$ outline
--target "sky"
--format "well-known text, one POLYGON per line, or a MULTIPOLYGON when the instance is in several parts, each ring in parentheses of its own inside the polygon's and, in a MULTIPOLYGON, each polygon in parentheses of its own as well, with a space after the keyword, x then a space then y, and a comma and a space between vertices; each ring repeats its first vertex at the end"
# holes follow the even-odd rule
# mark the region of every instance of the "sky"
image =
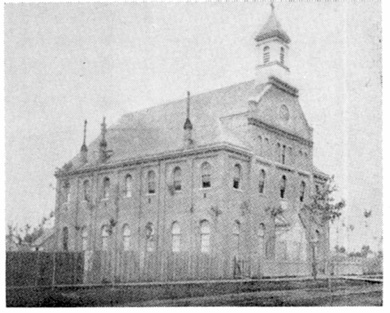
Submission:
MULTIPOLYGON (((187 89, 196 94, 253 79, 259 56, 255 47, 254 37, 271 13, 268 2, 232 2, 228 3, 48 3, 6 4, 4 22, 5 56, 5 100, 6 222, 16 225, 36 224, 55 207, 54 171, 77 154, 82 144, 84 119, 88 120, 87 144, 99 135, 102 118, 106 116, 108 125, 115 123, 123 114, 185 97, 187 89)), ((288 64, 291 71, 291 83, 300 89, 300 102, 309 124, 314 128, 314 163, 321 170, 334 176, 338 187, 337 198, 345 198, 347 205, 343 218, 332 227, 332 245, 343 245, 350 251, 359 250, 363 244, 369 244, 373 250, 378 250, 382 233, 382 166, 381 11, 380 1, 364 1, 312 2, 275 2, 276 15, 291 39, 288 64), (373 211, 370 218, 364 218, 364 210, 373 211)))

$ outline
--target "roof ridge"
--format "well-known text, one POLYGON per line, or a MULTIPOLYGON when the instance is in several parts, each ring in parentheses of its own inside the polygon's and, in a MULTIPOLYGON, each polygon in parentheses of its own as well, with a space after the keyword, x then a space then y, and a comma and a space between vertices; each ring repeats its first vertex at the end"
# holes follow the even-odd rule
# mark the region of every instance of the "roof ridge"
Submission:
MULTIPOLYGON (((151 109, 157 108, 158 107, 171 105, 186 100, 186 98, 182 98, 174 100, 171 101, 158 104, 145 108, 131 112, 126 113, 121 117, 125 116, 132 115, 130 114, 145 112, 151 109)), ((191 99, 199 96, 203 96, 210 93, 214 93, 220 91, 224 89, 228 89, 232 87, 250 83, 256 80, 252 79, 247 81, 246 81, 229 85, 228 86, 220 87, 220 88, 202 92, 197 94, 191 95, 191 99)))

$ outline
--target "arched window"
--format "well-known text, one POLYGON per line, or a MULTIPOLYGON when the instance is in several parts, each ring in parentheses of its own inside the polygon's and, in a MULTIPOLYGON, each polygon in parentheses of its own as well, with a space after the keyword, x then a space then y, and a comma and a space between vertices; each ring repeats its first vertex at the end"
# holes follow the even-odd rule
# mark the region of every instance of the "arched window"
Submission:
POLYGON ((281 47, 280 50, 280 61, 282 65, 284 65, 285 51, 284 47, 281 47))
POLYGON ((206 220, 202 220, 200 224, 201 239, 200 237, 201 245, 201 252, 208 253, 210 252, 210 226, 208 221, 206 220))
POLYGON ((300 202, 303 202, 304 201, 305 191, 306 185, 304 181, 302 181, 300 187, 300 202))
POLYGON ((280 198, 282 198, 282 200, 285 196, 286 186, 287 180, 285 175, 283 175, 281 179, 280 186, 280 198))
POLYGON ((260 171, 259 184, 259 193, 263 194, 264 192, 265 184, 266 174, 264 170, 263 169, 260 171))
POLYGON ((202 188, 210 188, 211 186, 211 166, 208 162, 204 162, 201 167, 201 174, 202 184, 202 188))
POLYGON ((103 197, 104 199, 108 199, 109 198, 110 190, 110 179, 107 177, 105 177, 103 181, 103 197))
POLYGON ((85 180, 83 183, 83 200, 88 201, 89 201, 90 193, 90 184, 89 180, 85 180))
POLYGON ((180 242, 181 238, 180 227, 178 222, 173 222, 171 231, 172 235, 172 252, 180 252, 180 242))
POLYGON ((127 176, 126 174, 125 181, 125 197, 131 197, 132 195, 132 177, 129 173, 127 176))
POLYGON ((281 157, 281 163, 284 164, 286 163, 286 145, 284 145, 282 146, 281 157))
POLYGON ((259 241, 259 250, 260 256, 262 256, 264 255, 265 245, 264 246, 265 231, 266 229, 264 224, 262 222, 259 227, 258 233, 259 241))
POLYGON ((237 253, 239 252, 240 244, 240 223, 239 221, 235 221, 233 227, 233 248, 237 253))
POLYGON ((62 233, 63 245, 63 249, 64 251, 68 251, 69 232, 68 227, 63 227, 62 233))
POLYGON ((241 166, 238 164, 237 163, 234 167, 233 176, 233 188, 236 189, 240 189, 241 177, 241 166))
POLYGON ((151 170, 150 172, 149 170, 147 177, 147 181, 148 193, 151 194, 155 194, 156 190, 156 176, 155 172, 151 170))
POLYGON ((146 239, 146 249, 148 252, 152 252, 155 250, 154 229, 153 223, 150 222, 149 221, 145 227, 146 239))
POLYGON ((182 175, 180 167, 175 167, 174 171, 173 172, 173 182, 174 190, 176 191, 180 191, 182 187, 182 175))
POLYGON ((87 251, 88 249, 88 230, 86 226, 85 225, 82 229, 82 251, 87 251))
POLYGON ((101 230, 101 250, 103 251, 107 251, 108 249, 108 241, 110 233, 109 234, 109 229, 107 225, 104 225, 101 230))
POLYGON ((278 143, 276 145, 276 159, 279 163, 281 160, 280 161, 281 152, 281 145, 282 144, 278 143))
POLYGON ((269 46, 265 46, 263 50, 263 63, 265 64, 269 62, 270 58, 270 50, 269 46))
POLYGON ((125 251, 129 251, 130 249, 130 238, 131 240, 130 233, 130 228, 128 224, 125 224, 123 227, 122 231, 123 237, 123 250, 125 251))

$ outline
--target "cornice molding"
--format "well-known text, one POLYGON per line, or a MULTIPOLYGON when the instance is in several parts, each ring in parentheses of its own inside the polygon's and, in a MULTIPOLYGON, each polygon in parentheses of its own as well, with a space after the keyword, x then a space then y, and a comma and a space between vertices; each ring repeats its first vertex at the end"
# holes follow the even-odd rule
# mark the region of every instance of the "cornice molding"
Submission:
POLYGON ((278 169, 289 172, 294 173, 295 171, 294 169, 289 167, 285 165, 279 164, 275 164, 275 167, 278 169))
POLYGON ((284 136, 292 140, 296 141, 309 147, 313 147, 313 142, 304 138, 288 132, 266 123, 254 117, 249 117, 248 120, 248 124, 263 128, 276 134, 284 136))
POLYGON ((82 174, 88 174, 96 172, 102 172, 125 167, 129 167, 137 165, 142 165, 146 163, 150 163, 184 157, 221 151, 227 151, 237 155, 249 161, 252 155, 251 151, 242 148, 228 143, 218 143, 220 144, 207 145, 195 148, 178 150, 152 155, 139 157, 120 161, 110 164, 100 164, 86 168, 71 170, 67 172, 55 173, 55 178, 66 178, 82 174))
MULTIPOLYGON (((283 68, 287 71, 290 72, 289 68, 283 64, 279 61, 272 61, 270 62, 269 62, 265 64, 257 65, 257 69, 259 69, 272 66, 273 65, 278 65, 283 68)), ((271 77, 273 77, 272 75, 271 77)))
MULTIPOLYGON (((291 85, 281 80, 274 76, 270 76, 268 79, 268 82, 277 88, 295 97, 298 97, 299 95, 299 90, 291 85)), ((279 64, 282 66, 284 65, 279 64)))

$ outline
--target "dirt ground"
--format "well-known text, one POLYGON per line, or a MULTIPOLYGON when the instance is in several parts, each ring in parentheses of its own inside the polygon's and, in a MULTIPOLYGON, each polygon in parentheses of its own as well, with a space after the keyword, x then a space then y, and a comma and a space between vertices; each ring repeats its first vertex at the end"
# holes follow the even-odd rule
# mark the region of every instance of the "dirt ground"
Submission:
POLYGON ((205 297, 189 298, 183 299, 169 300, 149 301, 138 303, 128 303, 124 306, 213 306, 382 306, 382 286, 374 285, 365 287, 352 287, 334 290, 331 293, 328 289, 315 290, 311 289, 303 290, 294 290, 262 292, 255 292, 205 297))

